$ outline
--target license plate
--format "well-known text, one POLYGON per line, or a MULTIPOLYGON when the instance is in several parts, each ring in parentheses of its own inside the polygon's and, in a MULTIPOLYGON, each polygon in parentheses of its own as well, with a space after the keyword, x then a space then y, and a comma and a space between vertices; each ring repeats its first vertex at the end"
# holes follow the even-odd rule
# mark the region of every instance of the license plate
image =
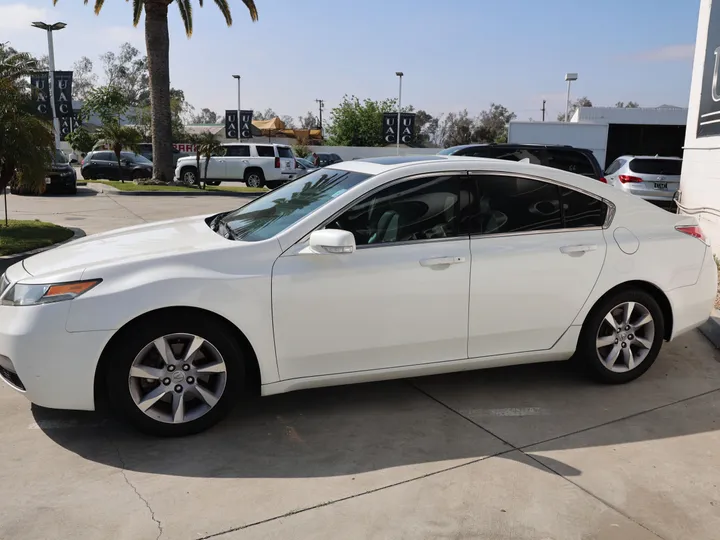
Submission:
POLYGON ((51 177, 45 177, 45 184, 51 184, 52 180, 51 177))
POLYGON ((667 189, 667 183, 654 183, 655 190, 656 189, 667 189))

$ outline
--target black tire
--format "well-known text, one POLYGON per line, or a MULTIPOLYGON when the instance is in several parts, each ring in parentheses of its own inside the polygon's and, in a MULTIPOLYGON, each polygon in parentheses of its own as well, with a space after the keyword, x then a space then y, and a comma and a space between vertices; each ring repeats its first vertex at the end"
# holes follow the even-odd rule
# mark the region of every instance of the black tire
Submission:
MULTIPOLYGON (((611 295, 599 302, 589 314, 583 326, 574 359, 583 366, 590 376, 599 382, 607 384, 622 384, 637 379, 651 367, 660 351, 665 333, 665 325, 663 313, 656 299, 646 291, 634 289, 625 289, 611 295), (647 332, 647 328, 639 326, 635 331, 632 325, 628 332, 621 324, 619 333, 616 329, 610 330, 611 326, 605 319, 607 314, 615 313, 615 320, 625 311, 618 307, 629 302, 634 302, 633 314, 630 319, 631 323, 638 322, 638 312, 644 307, 651 316, 654 327, 651 339, 646 334, 641 338, 640 332, 647 332), (624 348, 628 348, 632 356, 636 357, 648 349, 639 346, 641 339, 645 342, 651 344, 647 353, 633 368, 625 371, 614 371, 607 367, 601 358, 601 354, 609 356, 615 346, 620 347, 618 358, 627 365, 624 348), (598 339, 603 337, 607 339, 616 338, 612 343, 598 349, 598 339), (637 336, 631 332, 637 331, 637 336)), ((621 365, 613 369, 624 369, 628 366, 621 365)))
POLYGON ((77 193, 77 187, 75 186, 71 188, 70 188, 68 192, 71 195, 76 195, 77 193))
POLYGON ((140 170, 136 170, 135 172, 134 170, 131 177, 133 181, 136 181, 145 178, 145 174, 141 171, 140 170))
POLYGON ((225 325, 209 318, 198 317, 197 312, 177 312, 169 316, 159 316, 154 319, 145 319, 124 329, 120 339, 115 339, 107 364, 105 381, 110 405, 125 421, 138 430, 149 435, 168 437, 186 436, 204 431, 220 421, 232 408, 244 390, 245 366, 244 356, 241 348, 225 325), (222 396, 212 408, 199 418, 183 423, 166 423, 152 418, 141 411, 135 403, 131 395, 128 381, 131 365, 138 354, 150 343, 160 337, 179 333, 193 334, 208 341, 221 354, 226 366, 227 378, 222 396))
POLYGON ((180 178, 179 178, 181 182, 185 182, 191 185, 195 185, 197 181, 198 177, 198 173, 197 168, 192 166, 182 167, 180 174, 180 178), (189 177, 186 179, 186 175, 189 177))
POLYGON ((245 171, 244 177, 244 181, 247 187, 253 187, 260 188, 265 185, 265 178, 262 169, 253 168, 245 171))

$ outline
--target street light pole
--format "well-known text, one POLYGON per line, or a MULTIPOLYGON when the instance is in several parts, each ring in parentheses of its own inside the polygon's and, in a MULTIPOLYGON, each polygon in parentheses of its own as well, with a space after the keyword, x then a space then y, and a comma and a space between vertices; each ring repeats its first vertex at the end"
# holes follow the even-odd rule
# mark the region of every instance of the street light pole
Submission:
POLYGON ((314 100, 318 103, 319 108, 319 112, 320 134, 320 138, 323 139, 323 130, 322 115, 324 104, 324 100, 320 99, 318 99, 314 100))
POLYGON ((567 82, 567 91, 566 106, 566 110, 565 121, 568 122, 570 121, 569 115, 570 103, 570 98, 571 82, 578 79, 578 73, 566 73, 565 78, 567 82))
POLYGON ((397 155, 401 154, 400 153, 400 148, 401 116, 402 90, 402 82, 403 72, 396 72, 396 76, 398 76, 399 80, 399 88, 398 107, 397 138, 397 145, 396 143, 397 155))
POLYGON ((33 22, 31 26, 47 31, 48 49, 49 76, 48 81, 52 115, 52 119, 55 137, 55 147, 59 149, 60 137, 59 121, 56 114, 54 92, 55 94, 54 81, 54 74, 55 68, 53 39, 52 32, 63 29, 67 26, 66 23, 58 22, 51 25, 43 22, 33 22))
POLYGON ((242 138, 240 126, 241 120, 241 75, 232 75, 237 81, 237 92, 238 96, 237 101, 237 132, 239 141, 242 138))

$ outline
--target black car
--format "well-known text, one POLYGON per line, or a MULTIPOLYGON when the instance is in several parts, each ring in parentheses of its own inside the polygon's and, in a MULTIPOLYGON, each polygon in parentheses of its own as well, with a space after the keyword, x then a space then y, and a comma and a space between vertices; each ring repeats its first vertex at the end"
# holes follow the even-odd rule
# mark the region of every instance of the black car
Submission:
MULTIPOLYGON (((50 167, 45 174, 45 193, 64 193, 75 194, 77 191, 77 176, 74 168, 70 165, 68 157, 61 150, 56 150, 50 167)), ((28 190, 15 184, 11 184, 10 191, 13 194, 26 194, 37 193, 34 191, 28 190)))
POLYGON ((602 169, 591 150, 560 145, 521 144, 507 143, 492 143, 490 144, 471 144, 451 147, 438 152, 442 155, 449 155, 479 157, 517 161, 527 159, 532 163, 563 170, 590 177, 600 181, 605 182, 602 169))
POLYGON ((141 155, 130 152, 121 152, 120 167, 119 169, 117 158, 114 152, 106 150, 90 152, 84 159, 82 164, 81 171, 83 178, 89 180, 98 179, 121 180, 133 180, 152 177, 152 170, 153 166, 152 162, 141 155))
MULTIPOLYGON (((324 167, 333 164, 342 162, 344 160, 340 156, 334 153, 316 153, 319 159, 319 166, 324 167)), ((312 159, 311 155, 308 159, 312 159)))

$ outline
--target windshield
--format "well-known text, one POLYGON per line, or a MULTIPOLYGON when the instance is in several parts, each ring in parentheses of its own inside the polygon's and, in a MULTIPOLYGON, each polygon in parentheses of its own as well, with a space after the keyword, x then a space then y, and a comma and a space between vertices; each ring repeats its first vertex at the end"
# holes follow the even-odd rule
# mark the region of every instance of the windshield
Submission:
POLYGON ((642 174, 665 175, 681 175, 682 161, 678 159, 677 160, 665 159, 641 159, 632 159, 628 165, 631 172, 642 174))
POLYGON ((57 164, 65 164, 69 163, 69 160, 67 156, 61 151, 56 149, 55 153, 54 162, 57 164))
POLYGON ((325 169, 315 171, 277 189, 239 209, 224 216, 222 221, 236 240, 253 241, 265 240, 276 235, 318 209, 331 200, 368 178, 368 174, 338 170, 325 169))
POLYGON ((306 159, 302 158, 296 158, 297 161, 307 168, 314 168, 314 167, 313 163, 306 159))

